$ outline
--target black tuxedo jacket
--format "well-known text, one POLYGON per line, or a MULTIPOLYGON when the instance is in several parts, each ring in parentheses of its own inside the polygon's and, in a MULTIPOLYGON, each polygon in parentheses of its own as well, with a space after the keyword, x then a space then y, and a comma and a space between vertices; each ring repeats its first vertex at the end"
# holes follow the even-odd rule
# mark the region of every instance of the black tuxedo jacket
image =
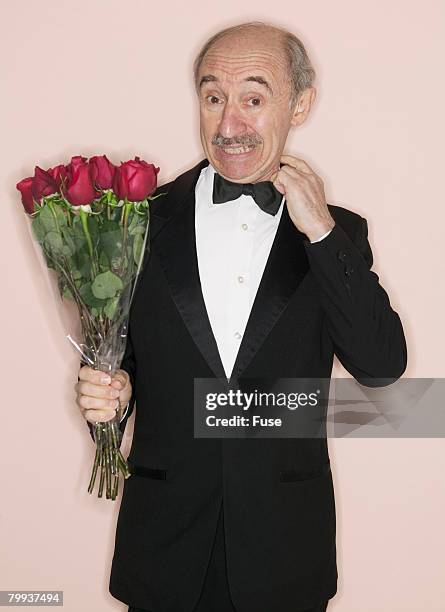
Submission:
MULTIPOLYGON (((201 170, 208 163, 206 159, 156 191, 168 193, 151 204, 150 252, 137 287, 131 309, 127 347, 122 367, 130 373, 134 392, 124 427, 136 401, 134 435, 128 460, 133 473, 125 483, 118 519, 109 588, 112 596, 131 605, 155 612, 191 612, 200 594, 211 551, 220 505, 224 505, 228 575, 233 601, 239 612, 288 612, 311 607, 335 595, 337 583, 335 501, 326 438, 310 439, 225 439, 193 438, 194 378, 226 378, 205 307, 199 279, 194 231, 195 185, 201 170)), ((334 352, 346 369, 361 383, 371 385, 375 379, 395 380, 405 371, 407 355, 402 325, 375 273, 370 271, 372 260, 365 219, 347 209, 329 205, 336 226, 322 242, 313 244, 293 226, 285 206, 233 370, 233 379, 311 377, 330 378, 334 352)))

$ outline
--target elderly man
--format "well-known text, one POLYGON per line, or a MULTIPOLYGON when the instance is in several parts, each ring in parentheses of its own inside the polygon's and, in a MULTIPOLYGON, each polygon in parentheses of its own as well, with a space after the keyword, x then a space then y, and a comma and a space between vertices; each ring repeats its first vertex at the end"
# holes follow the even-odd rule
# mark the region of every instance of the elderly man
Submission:
POLYGON ((371 385, 381 379, 397 380, 406 368, 406 346, 401 322, 374 272, 365 219, 358 214, 326 203, 322 180, 303 159, 282 154, 289 131, 305 122, 315 97, 314 72, 301 41, 288 31, 257 22, 228 28, 209 39, 195 60, 195 82, 200 112, 200 132, 205 159, 157 191, 168 194, 152 203, 150 251, 132 306, 127 347, 122 367, 112 379, 87 367, 80 368, 77 403, 88 423, 110 420, 120 406, 122 430, 136 402, 134 433, 129 459, 132 475, 125 483, 118 521, 110 582, 110 594, 129 605, 129 612, 321 612, 337 590, 335 502, 326 438, 195 438, 193 422, 194 378, 228 379, 314 377, 330 379, 334 354, 358 381, 371 385))

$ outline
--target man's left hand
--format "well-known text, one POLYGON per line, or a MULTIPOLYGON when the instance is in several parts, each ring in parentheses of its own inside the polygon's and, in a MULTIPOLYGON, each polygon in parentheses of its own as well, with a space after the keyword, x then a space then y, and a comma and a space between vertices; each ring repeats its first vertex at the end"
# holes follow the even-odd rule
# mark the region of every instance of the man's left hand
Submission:
POLYGON ((311 242, 317 240, 324 234, 334 227, 335 223, 329 211, 325 197, 323 181, 310 167, 304 160, 288 155, 281 155, 280 162, 284 164, 272 178, 273 184, 280 193, 284 194, 290 218, 299 231, 303 232, 311 242))

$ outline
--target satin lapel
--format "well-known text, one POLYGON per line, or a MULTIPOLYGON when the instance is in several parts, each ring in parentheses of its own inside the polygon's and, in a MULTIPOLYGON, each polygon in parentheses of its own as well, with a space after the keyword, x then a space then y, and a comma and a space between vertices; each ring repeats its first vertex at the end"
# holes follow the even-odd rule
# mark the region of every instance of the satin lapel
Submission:
POLYGON ((216 377, 227 380, 207 313, 201 287, 197 257, 195 235, 195 186, 201 170, 209 161, 204 160, 196 166, 176 179, 169 190, 166 206, 162 209, 163 219, 156 219, 152 237, 152 247, 158 255, 177 308, 194 341, 216 377))
POLYGON ((189 193, 194 189, 202 169, 209 164, 208 160, 204 158, 192 168, 180 175, 174 180, 162 185, 158 186, 154 194, 156 198, 150 205, 150 240, 153 241, 158 233, 176 214, 182 210, 185 201, 189 193), (161 197, 156 197, 162 195, 161 197))
MULTIPOLYGON (((178 177, 169 189, 167 198, 157 209, 151 220, 152 246, 158 255, 179 312, 194 341, 216 377, 227 380, 207 313, 200 283, 195 236, 195 186, 202 168, 209 164, 205 158, 192 169, 178 177)), ((289 300, 308 271, 308 263, 303 243, 306 236, 297 230, 290 218, 285 205, 267 263, 253 305, 231 376, 235 378, 242 374, 281 315, 289 300)))
POLYGON ((292 295, 308 271, 309 266, 303 242, 307 237, 295 227, 289 216, 286 204, 285 204, 276 234, 252 308, 231 376, 231 378, 238 378, 246 368, 282 313, 292 295))

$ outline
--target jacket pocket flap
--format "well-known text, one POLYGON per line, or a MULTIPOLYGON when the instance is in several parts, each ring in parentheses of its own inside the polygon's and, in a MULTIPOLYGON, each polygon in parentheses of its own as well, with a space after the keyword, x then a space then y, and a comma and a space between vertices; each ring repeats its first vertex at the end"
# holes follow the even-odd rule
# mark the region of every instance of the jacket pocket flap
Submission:
POLYGON ((133 463, 127 460, 131 474, 133 475, 162 480, 167 480, 167 469, 153 468, 144 466, 133 463))

